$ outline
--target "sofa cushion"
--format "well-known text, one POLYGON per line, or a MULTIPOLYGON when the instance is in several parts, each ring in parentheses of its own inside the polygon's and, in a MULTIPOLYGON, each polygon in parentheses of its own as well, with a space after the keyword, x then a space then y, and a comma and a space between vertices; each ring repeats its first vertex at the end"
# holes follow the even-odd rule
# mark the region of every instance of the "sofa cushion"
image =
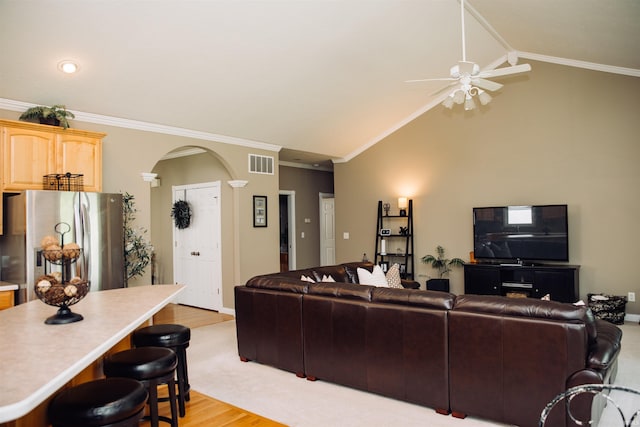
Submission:
POLYGON ((380 266, 376 265, 371 272, 363 268, 357 268, 358 280, 359 284, 365 285, 385 287, 389 286, 385 275, 380 266))
POLYGON ((341 265, 345 268, 346 275, 347 273, 349 283, 359 283, 358 279, 357 268, 363 268, 369 271, 373 271, 374 264, 368 261, 364 262, 355 262, 345 263, 341 265))
POLYGON ((597 338, 597 330, 595 324, 595 320, 590 310, 584 306, 577 306, 570 304, 553 301, 547 301, 528 298, 509 298, 501 296, 471 295, 461 295, 456 298, 454 310, 481 312, 512 316, 539 318, 554 320, 569 321, 574 320, 585 324, 589 345, 593 345, 597 338))
POLYGON ((407 289, 385 288, 380 287, 372 290, 372 302, 401 304, 411 306, 448 310, 452 308, 456 297, 450 293, 412 289, 407 289))
POLYGON ((331 296, 350 299, 359 299, 371 302, 371 295, 373 287, 347 283, 317 283, 315 284, 309 284, 308 294, 313 295, 318 295, 331 296))
POLYGON ((307 293, 307 289, 309 284, 298 279, 284 276, 274 275, 269 275, 267 276, 256 276, 248 280, 246 284, 247 287, 267 289, 296 293, 307 293))
POLYGON ((404 287, 402 286, 400 273, 399 264, 395 262, 389 269, 386 274, 387 283, 390 288, 396 288, 403 289, 404 287))

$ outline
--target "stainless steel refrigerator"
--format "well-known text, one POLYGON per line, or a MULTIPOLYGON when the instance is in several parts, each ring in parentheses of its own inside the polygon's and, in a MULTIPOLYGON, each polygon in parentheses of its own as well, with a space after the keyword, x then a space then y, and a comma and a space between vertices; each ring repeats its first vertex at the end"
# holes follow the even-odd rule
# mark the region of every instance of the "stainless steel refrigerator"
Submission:
POLYGON ((0 275, 2 281, 18 284, 20 288, 18 302, 26 302, 37 298, 34 291, 34 281, 51 268, 42 255, 41 241, 46 235, 62 239, 64 244, 73 242, 78 244, 82 250, 82 256, 78 259, 76 268, 90 282, 90 291, 124 287, 124 266, 122 194, 37 190, 29 190, 14 195, 4 196, 4 232, 0 239, 1 270, 0 275))

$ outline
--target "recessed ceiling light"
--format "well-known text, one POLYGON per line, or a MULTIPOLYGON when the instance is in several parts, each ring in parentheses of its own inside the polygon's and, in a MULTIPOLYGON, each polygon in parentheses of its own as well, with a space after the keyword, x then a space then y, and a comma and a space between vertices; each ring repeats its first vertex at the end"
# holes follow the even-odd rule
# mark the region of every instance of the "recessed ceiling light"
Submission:
POLYGON ((75 62, 68 60, 63 60, 65 61, 61 61, 58 65, 58 69, 63 72, 67 74, 72 74, 78 71, 79 67, 75 62))

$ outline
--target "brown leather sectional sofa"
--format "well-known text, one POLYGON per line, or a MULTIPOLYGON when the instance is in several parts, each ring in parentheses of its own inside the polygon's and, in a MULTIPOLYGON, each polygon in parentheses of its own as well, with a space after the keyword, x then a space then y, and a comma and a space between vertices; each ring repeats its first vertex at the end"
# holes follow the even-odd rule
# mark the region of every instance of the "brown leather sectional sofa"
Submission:
MULTIPOLYGON (((300 377, 323 380, 430 407, 441 413, 462 417, 469 415, 520 426, 537 426, 541 411, 551 399, 571 386, 588 383, 609 383, 615 379, 622 332, 615 325, 595 319, 587 308, 554 302, 489 296, 465 295, 457 296, 444 292, 373 287, 357 284, 356 268, 360 266, 372 270, 372 263, 350 263, 334 266, 257 276, 234 289, 239 357, 243 360, 251 360, 296 373, 300 377), (300 280, 302 275, 319 278, 330 274, 337 283, 311 283, 300 280)), ((572 425, 559 410, 547 425, 561 426, 572 425)), ((404 286, 415 286, 415 282, 403 281, 404 286)))

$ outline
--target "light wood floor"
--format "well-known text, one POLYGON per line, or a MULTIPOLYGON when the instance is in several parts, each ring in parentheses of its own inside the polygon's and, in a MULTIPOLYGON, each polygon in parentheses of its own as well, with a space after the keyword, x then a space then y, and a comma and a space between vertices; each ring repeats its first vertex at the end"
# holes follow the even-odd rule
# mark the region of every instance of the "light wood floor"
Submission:
MULTIPOLYGON (((186 403, 186 416, 179 419, 179 427, 221 426, 246 427, 278 427, 284 425, 204 395, 195 390, 191 390, 190 401, 186 403)), ((170 304, 154 316, 154 324, 169 323, 175 323, 194 328, 233 319, 233 316, 181 305, 170 304)), ((160 415, 170 416, 170 412, 167 403, 160 403, 160 415)), ((145 427, 150 426, 149 421, 139 424, 145 427)))

